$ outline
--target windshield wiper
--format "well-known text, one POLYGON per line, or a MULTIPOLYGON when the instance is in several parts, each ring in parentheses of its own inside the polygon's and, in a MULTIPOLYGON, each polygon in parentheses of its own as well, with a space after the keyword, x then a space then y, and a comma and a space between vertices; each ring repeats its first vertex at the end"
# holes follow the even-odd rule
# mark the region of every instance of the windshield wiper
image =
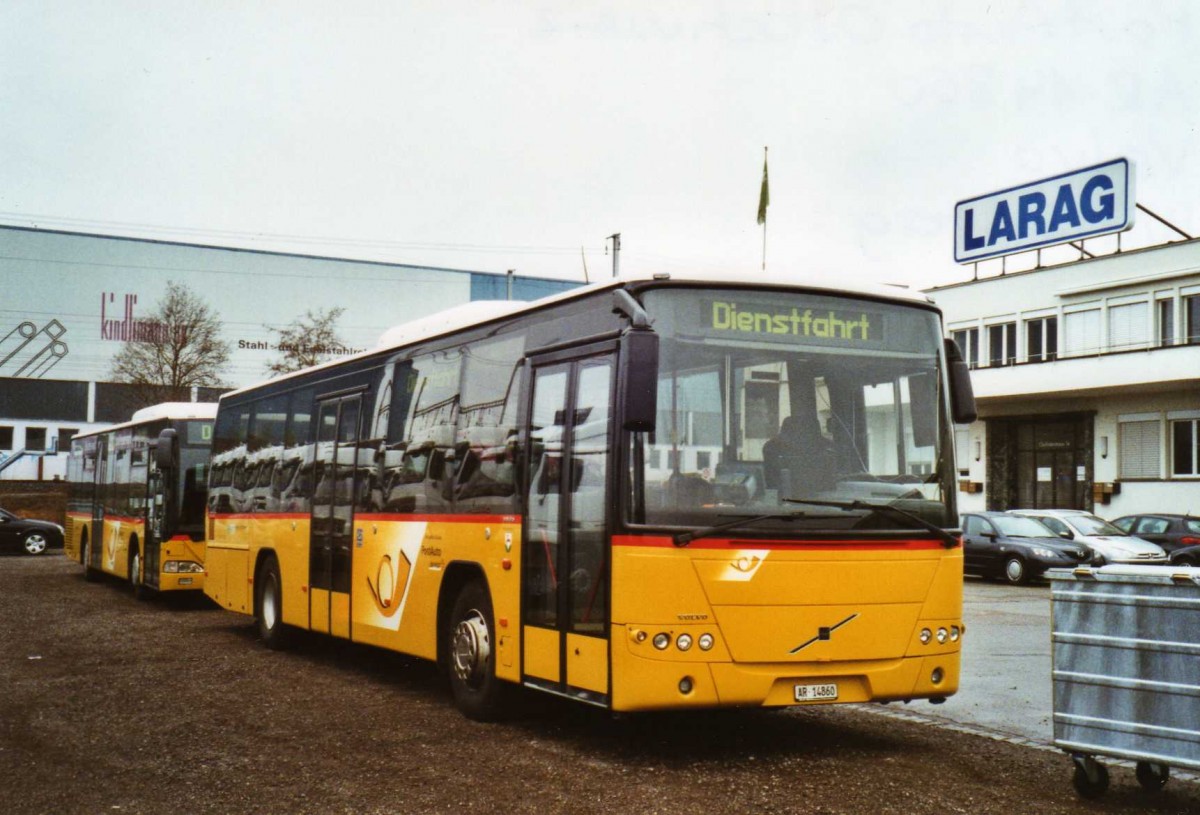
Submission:
POLYGON ((940 527, 911 512, 892 505, 858 500, 843 501, 801 498, 784 498, 784 502, 833 507, 849 510, 868 510, 877 512, 881 514, 889 514, 896 518, 904 519, 937 536, 945 548, 953 548, 959 546, 959 540, 940 527))
POLYGON ((673 536, 674 544, 678 547, 685 546, 692 541, 701 538, 710 537, 721 532, 738 527, 752 525, 769 520, 783 520, 790 521, 796 519, 834 517, 836 516, 815 516, 803 511, 795 511, 784 513, 779 512, 747 517, 741 516, 736 520, 716 525, 680 533, 673 536))

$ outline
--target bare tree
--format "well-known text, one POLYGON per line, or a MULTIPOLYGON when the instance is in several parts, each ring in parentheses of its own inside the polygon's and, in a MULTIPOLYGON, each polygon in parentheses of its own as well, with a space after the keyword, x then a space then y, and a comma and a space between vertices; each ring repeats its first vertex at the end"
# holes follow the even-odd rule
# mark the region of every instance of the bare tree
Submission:
POLYGON ((326 361, 334 354, 346 352, 346 347, 338 333, 337 322, 345 310, 342 306, 328 309, 307 310, 305 314, 295 319, 286 327, 281 329, 265 326, 270 331, 278 335, 277 349, 282 353, 282 357, 268 364, 267 372, 280 375, 300 370, 326 361))
POLYGON ((149 318, 137 321, 134 330, 112 361, 111 374, 114 381, 132 384, 133 399, 140 407, 164 401, 188 401, 191 387, 221 387, 221 373, 229 358, 230 344, 221 339, 221 320, 203 299, 184 284, 169 281, 167 291, 149 318))

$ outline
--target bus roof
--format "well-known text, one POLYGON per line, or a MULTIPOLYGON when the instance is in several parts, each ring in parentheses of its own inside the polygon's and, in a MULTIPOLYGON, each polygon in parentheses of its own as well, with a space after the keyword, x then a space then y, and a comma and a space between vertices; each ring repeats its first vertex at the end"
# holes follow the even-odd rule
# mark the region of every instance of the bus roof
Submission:
POLYGON ((75 438, 81 438, 126 428, 138 426, 161 420, 212 420, 216 417, 217 404, 212 402, 166 402, 140 409, 134 413, 129 421, 116 424, 76 434, 75 438))
MULTIPOLYGON (((626 275, 582 286, 532 301, 472 301, 389 328, 381 336, 375 347, 351 356, 342 357, 268 380, 278 382, 307 373, 437 337, 506 317, 535 312, 555 304, 567 302, 617 288, 644 288, 648 286, 708 286, 726 288, 742 286, 777 288, 861 297, 934 307, 934 302, 927 294, 896 284, 864 283, 842 283, 781 276, 754 271, 733 276, 726 273, 695 271, 684 273, 653 273, 626 275)), ((258 382, 222 395, 222 399, 255 389, 266 383, 258 382)))

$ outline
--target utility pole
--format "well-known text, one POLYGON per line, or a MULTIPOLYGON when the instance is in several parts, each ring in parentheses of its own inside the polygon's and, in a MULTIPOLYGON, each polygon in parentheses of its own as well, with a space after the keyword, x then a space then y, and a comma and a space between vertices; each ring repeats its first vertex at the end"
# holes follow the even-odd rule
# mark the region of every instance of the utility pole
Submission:
POLYGON ((607 239, 612 241, 613 249, 613 277, 615 278, 619 276, 619 254, 621 245, 620 241, 621 233, 615 233, 607 239))

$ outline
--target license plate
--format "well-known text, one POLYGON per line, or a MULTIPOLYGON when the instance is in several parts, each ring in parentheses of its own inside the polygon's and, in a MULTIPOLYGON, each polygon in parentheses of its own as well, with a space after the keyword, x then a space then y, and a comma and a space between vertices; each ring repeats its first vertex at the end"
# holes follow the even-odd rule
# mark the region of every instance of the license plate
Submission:
POLYGON ((796 702, 802 702, 820 700, 836 700, 838 697, 838 686, 832 682, 827 684, 797 685, 794 686, 794 698, 796 702))

